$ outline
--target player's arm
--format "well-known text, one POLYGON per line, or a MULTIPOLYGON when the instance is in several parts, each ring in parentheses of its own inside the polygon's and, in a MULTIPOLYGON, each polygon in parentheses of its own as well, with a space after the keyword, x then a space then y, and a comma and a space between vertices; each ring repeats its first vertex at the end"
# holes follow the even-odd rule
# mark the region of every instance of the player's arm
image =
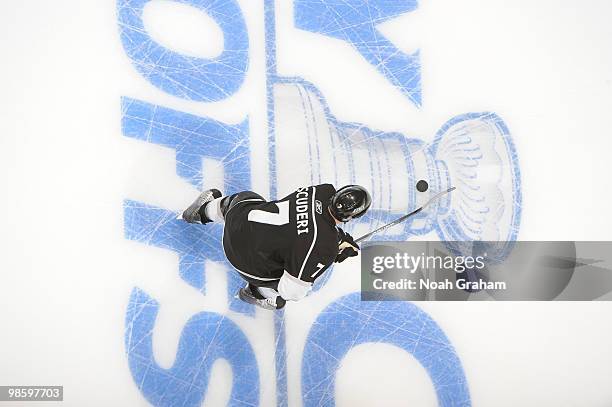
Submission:
POLYGON ((313 282, 329 268, 333 262, 335 254, 322 252, 315 247, 310 252, 305 254, 295 253, 293 259, 286 264, 286 269, 279 282, 278 289, 279 294, 286 300, 296 301, 305 297, 312 289, 313 282))
POLYGON ((353 257, 358 255, 359 245, 356 243, 351 235, 345 232, 340 228, 338 226, 338 238, 339 242, 338 249, 338 253, 335 259, 335 263, 339 263, 345 260, 349 257, 353 257))

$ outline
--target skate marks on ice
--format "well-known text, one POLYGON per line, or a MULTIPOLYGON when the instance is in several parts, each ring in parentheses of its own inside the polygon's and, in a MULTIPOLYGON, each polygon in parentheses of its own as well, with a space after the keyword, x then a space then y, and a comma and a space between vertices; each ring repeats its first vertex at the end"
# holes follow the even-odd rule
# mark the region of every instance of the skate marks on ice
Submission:
MULTIPOLYGON (((337 1, 315 0, 294 0, 294 18, 295 28, 342 41, 351 45, 355 51, 390 82, 395 88, 399 90, 416 106, 420 107, 422 102, 421 75, 421 66, 419 49, 412 53, 406 53, 391 42, 378 30, 377 26, 401 15, 415 11, 418 7, 418 0, 388 1, 337 1)), ((267 26, 268 32, 273 27, 267 26)))
MULTIPOLYGON (((361 302, 357 292, 340 298, 325 308, 313 323, 304 346, 301 373, 301 397, 305 406, 333 406, 337 397, 335 381, 343 359, 354 348, 367 343, 391 345, 413 356, 429 375, 439 406, 470 406, 470 397, 461 363, 452 345, 434 320, 413 304, 404 302, 361 302)), ((211 312, 200 312, 189 319, 182 331, 175 361, 169 369, 160 368, 153 355, 152 334, 160 304, 143 291, 137 288, 132 291, 126 317, 125 345, 128 355, 128 361, 133 377, 146 399, 155 406, 200 406, 210 391, 211 375, 215 363, 221 358, 231 366, 231 386, 228 406, 260 406, 260 380, 271 372, 261 371, 248 337, 229 317, 211 312)), ((282 386, 277 391, 279 405, 287 405, 286 387, 282 386)), ((278 379, 286 379, 285 366, 277 366, 278 379)), ((376 361, 368 360, 374 364, 370 369, 376 369, 376 361)), ((283 349, 282 344, 277 343, 278 348, 283 349)), ((281 356, 280 361, 287 361, 281 356)))
MULTIPOLYGON (((389 344, 408 353, 418 361, 428 374, 436 393, 439 406, 468 406, 471 402, 464 372, 460 361, 451 343, 433 319, 415 305, 407 302, 362 302, 357 292, 340 298, 328 306, 319 314, 308 335, 302 359, 302 397, 304 406, 334 406, 336 397, 336 375, 348 352, 362 344, 389 344)), ((393 372, 380 371, 379 380, 385 382, 387 373, 393 376, 393 372)), ((370 365, 361 368, 377 370, 376 361, 369 359, 370 365)), ((419 389, 412 389, 408 383, 404 390, 418 393, 419 389)))
MULTIPOLYGON (((124 136, 172 149, 176 155, 176 173, 199 190, 205 176, 202 172, 204 158, 218 160, 224 168, 224 190, 241 190, 250 188, 248 136, 246 123, 232 126, 212 120, 127 98, 122 99, 122 128, 124 136)), ((207 260, 225 263, 227 269, 231 271, 231 265, 226 261, 221 244, 222 226, 214 224, 206 227, 188 224, 176 218, 176 211, 157 207, 127 199, 124 203, 124 231, 127 239, 141 242, 145 244, 174 251, 179 255, 179 276, 189 285, 205 293, 205 264, 207 260)), ((231 309, 240 312, 253 313, 252 307, 232 298, 242 283, 240 278, 233 273, 228 273, 228 297, 231 309)))
MULTIPOLYGON (((377 235, 375 240, 404 240, 412 236, 436 232, 441 240, 470 241, 474 240, 511 241, 516 239, 520 224, 521 202, 520 175, 517 154, 507 127, 499 116, 490 112, 464 114, 451 119, 442 126, 430 143, 398 133, 373 130, 362 124, 341 122, 334 117, 321 93, 314 85, 299 79, 284 78, 274 81, 272 94, 274 110, 274 129, 273 148, 277 156, 306 157, 302 160, 276 160, 275 177, 279 195, 283 195, 302 185, 332 182, 336 185, 357 184, 365 186, 372 194, 372 207, 364 217, 347 225, 350 231, 357 229, 356 235, 364 234, 418 208, 438 193, 454 186, 458 190, 435 202, 425 211, 408 221, 377 235), (415 186, 419 180, 425 180, 429 185, 427 192, 418 192, 415 186)), ((507 254, 507 245, 502 245, 490 255, 502 257, 507 254)))
MULTIPOLYGON (((366 124, 341 122, 334 117, 318 87, 299 78, 282 78, 276 70, 275 1, 265 0, 266 75, 259 79, 267 86, 267 121, 270 165, 251 151, 253 117, 249 116, 238 124, 230 124, 129 97, 121 98, 123 136, 175 151, 176 174, 198 190, 221 186, 225 194, 251 189, 251 180, 268 171, 271 198, 279 197, 300 186, 328 182, 338 185, 353 183, 364 185, 373 193, 373 210, 353 228, 364 233, 416 208, 442 189, 456 185, 457 191, 411 221, 390 230, 376 239, 405 239, 434 232, 443 240, 513 240, 518 232, 521 208, 520 177, 516 153, 508 130, 502 119, 493 113, 469 113, 450 119, 430 142, 399 133, 370 129, 366 124), (223 185, 212 185, 202 169, 204 159, 216 160, 223 169, 223 185), (430 187, 425 193, 416 193, 415 183, 425 179, 430 187)), ((211 375, 216 360, 227 360, 231 369, 229 405, 259 405, 262 401, 262 381, 267 374, 256 361, 272 356, 255 354, 257 339, 235 324, 238 318, 254 318, 253 308, 232 298, 242 282, 236 274, 228 271, 227 315, 203 310, 190 318, 182 330, 175 361, 170 369, 161 368, 153 356, 152 335, 160 303, 137 286, 132 291, 125 322, 125 342, 129 367, 137 386, 148 401, 157 406, 199 406, 210 392, 211 375)), ((440 405, 470 405, 469 393, 459 358, 438 325, 416 306, 406 303, 360 303, 356 293, 330 303, 310 328, 303 355, 301 376, 304 405, 335 405, 334 386, 322 387, 322 376, 333 379, 344 357, 353 347, 370 342, 390 344, 412 354, 430 376, 440 405), (342 334, 327 341, 334 328, 343 327, 342 334)), ((182 5, 211 18, 223 33, 223 52, 212 58, 190 56, 156 42, 142 18, 148 0, 117 0, 117 13, 121 42, 136 71, 152 85, 168 95, 189 101, 219 102, 236 94, 245 81, 252 56, 251 37, 241 5, 235 1, 183 0, 182 5)), ((404 53, 377 31, 376 25, 417 8, 417 1, 334 2, 319 0, 295 0, 293 17, 295 28, 350 44, 357 54, 417 107, 422 104, 420 53, 404 53)), ((230 270, 221 249, 221 227, 190 225, 176 218, 176 211, 128 199, 124 200, 124 231, 126 239, 178 253, 179 261, 178 279, 206 295, 206 260, 222 263, 230 270)), ((287 406, 287 371, 298 367, 285 365, 285 313, 275 316, 277 406, 287 406)), ((324 286, 331 272, 317 282, 317 288, 324 286)))
POLYGON ((228 317, 212 312, 201 312, 191 317, 183 328, 175 360, 171 368, 165 369, 158 365, 153 355, 152 334, 160 304, 139 288, 133 288, 126 316, 125 344, 128 356, 128 363, 134 380, 146 399, 154 406, 168 406, 179 407, 200 406, 208 392, 213 366, 218 359, 225 360, 231 366, 231 389, 229 405, 246 406, 259 406, 259 381, 260 374, 254 352, 247 338, 240 328, 228 317))
MULTIPOLYGON (((146 29, 143 14, 146 6, 157 2, 148 0, 117 0, 117 15, 122 44, 127 55, 138 72, 152 84, 164 92, 184 99, 207 102, 220 101, 235 93, 243 83, 248 66, 249 50, 249 39, 243 14, 238 4, 234 1, 218 1, 190 0, 182 2, 191 9, 192 14, 203 13, 214 20, 223 33, 223 52, 214 58, 204 58, 187 55, 164 46, 155 41, 146 29)), ((173 30, 181 30, 179 26, 173 30)))

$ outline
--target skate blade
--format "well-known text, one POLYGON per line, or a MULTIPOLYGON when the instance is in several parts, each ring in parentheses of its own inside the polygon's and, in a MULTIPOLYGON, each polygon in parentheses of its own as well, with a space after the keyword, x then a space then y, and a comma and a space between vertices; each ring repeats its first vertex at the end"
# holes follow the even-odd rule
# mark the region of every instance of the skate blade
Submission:
POLYGON ((238 298, 244 302, 269 311, 273 311, 276 309, 264 305, 260 302, 262 301, 244 294, 243 294, 241 290, 238 293, 238 298))

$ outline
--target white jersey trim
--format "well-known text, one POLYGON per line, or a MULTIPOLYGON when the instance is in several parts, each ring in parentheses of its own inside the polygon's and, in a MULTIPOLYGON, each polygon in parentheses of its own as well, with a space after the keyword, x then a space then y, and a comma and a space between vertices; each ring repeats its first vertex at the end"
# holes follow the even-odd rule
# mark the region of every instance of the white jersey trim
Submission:
POLYGON ((237 205, 244 202, 256 202, 254 201, 263 202, 267 202, 263 199, 257 198, 250 198, 252 199, 247 199, 236 202, 226 213, 225 216, 237 205))
POLYGON ((317 236, 317 222, 315 216, 315 205, 316 187, 312 186, 312 200, 311 204, 312 220, 314 227, 314 235, 312 243, 310 248, 304 260, 297 278, 300 279, 302 275, 306 264, 313 249, 316 242, 317 236))
POLYGON ((251 278, 256 279, 262 281, 276 281, 281 279, 279 278, 264 278, 255 276, 242 271, 232 265, 236 271, 237 270, 240 273, 251 278))

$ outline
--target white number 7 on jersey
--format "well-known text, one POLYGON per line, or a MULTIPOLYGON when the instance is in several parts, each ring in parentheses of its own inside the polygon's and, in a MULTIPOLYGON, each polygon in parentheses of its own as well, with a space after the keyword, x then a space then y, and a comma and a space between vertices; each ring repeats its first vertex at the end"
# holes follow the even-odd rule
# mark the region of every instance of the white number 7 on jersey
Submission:
POLYGON ((280 211, 277 213, 273 213, 261 210, 251 210, 248 215, 248 220, 254 222, 267 224, 274 225, 283 225, 289 223, 289 204, 288 200, 277 204, 276 205, 280 211))

